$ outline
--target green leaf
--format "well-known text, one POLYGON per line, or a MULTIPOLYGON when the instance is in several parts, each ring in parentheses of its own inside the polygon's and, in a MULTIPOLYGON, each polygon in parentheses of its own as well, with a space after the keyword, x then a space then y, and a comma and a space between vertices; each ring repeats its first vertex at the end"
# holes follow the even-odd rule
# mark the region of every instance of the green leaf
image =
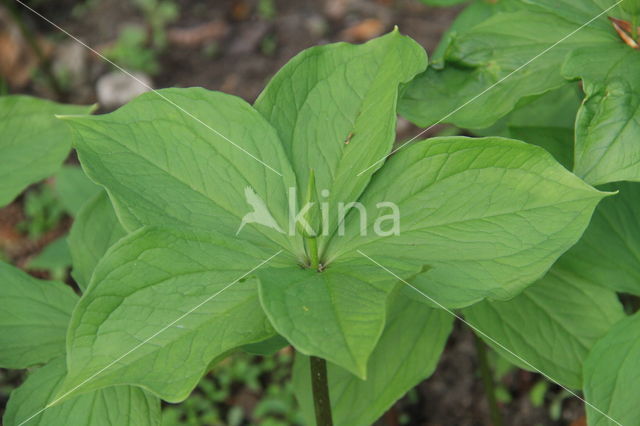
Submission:
POLYGON ((562 70, 568 78, 582 78, 587 97, 578 117, 576 125, 575 172, 588 182, 596 185, 614 181, 629 180, 640 181, 640 150, 637 141, 640 136, 640 82, 637 78, 637 70, 640 65, 640 53, 618 41, 597 48, 581 49, 572 52, 562 70))
POLYGON ((75 132, 75 145, 85 172, 94 181, 105 187, 125 228, 130 231, 142 225, 165 225, 219 232, 233 238, 241 238, 265 248, 265 253, 271 254, 281 247, 298 255, 302 252, 300 237, 288 237, 283 231, 288 229, 287 188, 296 186, 294 176, 277 134, 258 112, 240 98, 199 88, 168 89, 142 95, 111 114, 89 117, 65 117, 75 132), (255 197, 270 201, 264 214, 274 222, 272 226, 250 223, 239 230, 243 217, 252 210, 249 204, 255 197))
POLYGON ((575 118, 581 103, 581 98, 575 85, 566 85, 561 88, 549 92, 534 99, 520 101, 518 107, 491 127, 484 129, 475 129, 472 133, 482 136, 501 136, 520 140, 540 146, 552 154, 556 160, 568 169, 572 170, 573 158, 573 149, 575 118))
POLYGON ((562 75, 568 79, 582 79, 586 99, 579 113, 576 125, 575 173, 593 185, 624 180, 640 181, 640 150, 635 142, 640 134, 640 106, 637 100, 640 93, 640 85, 636 71, 640 64, 640 53, 623 43, 606 16, 629 19, 630 15, 619 5, 585 27, 586 23, 618 2, 614 0, 588 0, 577 2, 570 0, 529 0, 537 6, 544 8, 556 16, 554 22, 566 21, 571 22, 575 30, 593 38, 593 42, 583 46, 573 46, 562 67, 562 75))
MULTIPOLYGON (((465 128, 483 128, 491 125, 515 108, 522 99, 542 94, 567 84, 561 72, 561 66, 567 53, 578 47, 593 46, 606 41, 598 31, 580 31, 556 46, 548 48, 576 30, 575 24, 532 6, 522 6, 522 10, 510 13, 499 13, 466 31, 452 37, 445 54, 446 68, 440 71, 430 68, 414 80, 408 87, 399 105, 400 114, 420 126, 426 127, 442 120, 465 128), (537 60, 531 60, 544 52, 537 60)), ((596 11, 591 18, 597 15, 596 11)))
POLYGON ((80 211, 72 226, 68 240, 69 247, 73 261, 72 276, 83 291, 88 285, 94 270, 99 261, 110 247, 127 234, 118 220, 106 193, 102 191, 95 195, 80 211))
POLYGON ((606 334, 613 324, 624 317, 624 310, 613 291, 600 287, 598 283, 580 277, 562 265, 562 259, 543 278, 529 287, 512 300, 504 302, 481 302, 463 310, 464 318, 481 331, 480 336, 496 351, 521 368, 541 372, 564 386, 575 389, 582 388, 582 367, 586 356, 597 340, 606 334))
POLYGON ((623 9, 629 13, 635 15, 640 14, 640 1, 636 0, 623 0, 621 5, 623 9))
MULTIPOLYGON (((98 264, 88 288, 75 310, 70 323, 67 344, 68 377, 59 393, 67 397, 109 386, 125 384, 139 385, 170 402, 177 402, 186 398, 204 373, 213 359, 239 346, 260 341, 274 334, 260 306, 255 281, 247 275, 268 258, 262 258, 262 252, 251 245, 200 232, 194 234, 168 230, 143 228, 119 241, 98 264)), ((279 259, 273 259, 270 264, 278 265, 279 259)))
MULTIPOLYGON (((383 333, 368 363, 368 380, 362 380, 333 364, 328 363, 328 373, 334 423, 342 425, 370 425, 407 392, 432 374, 436 367, 452 327, 453 317, 441 309, 432 309, 404 295, 405 288, 393 297, 390 304, 387 322, 383 333)), ((308 358, 300 354, 296 354, 293 377, 296 395, 309 424, 313 424, 313 402, 310 392, 311 385, 308 358)))
MULTIPOLYGON (((585 0, 578 2, 570 0, 526 0, 527 2, 547 10, 561 18, 579 26, 583 25, 591 20, 600 13, 609 8, 615 4, 620 3, 619 0, 585 0)), ((625 20, 629 16, 619 4, 611 9, 604 15, 589 24, 583 29, 588 31, 593 30, 605 32, 609 33, 610 37, 619 40, 606 16, 615 16, 625 20)))
MULTIPOLYGON (((493 16, 500 13, 516 11, 522 7, 522 0, 476 0, 471 2, 464 9, 456 18, 443 35, 439 44, 430 61, 430 66, 437 69, 443 68, 446 51, 451 41, 460 35, 471 30, 472 28, 493 16)), ((421 0, 429 4, 440 6, 457 4, 465 2, 469 3, 469 0, 421 0)))
POLYGON ((293 266, 286 268, 273 268, 258 271, 261 303, 275 329, 291 343, 299 352, 324 358, 350 371, 360 377, 365 378, 367 373, 367 361, 377 342, 384 327, 387 295, 393 288, 397 280, 379 267, 363 259, 347 263, 335 262, 322 272, 293 266))
POLYGON ((274 334, 273 336, 266 339, 262 341, 251 344, 245 345, 241 348, 247 352, 256 355, 269 356, 274 354, 283 348, 288 346, 289 342, 284 338, 278 334, 274 334))
POLYGON ((64 379, 66 371, 64 357, 60 357, 31 373, 23 384, 12 392, 3 418, 4 426, 17 426, 28 420, 28 425, 35 426, 68 425, 99 426, 119 426, 124 425, 151 426, 160 424, 160 401, 141 389, 129 386, 112 387, 76 397, 57 405, 49 407, 30 420, 29 418, 40 411, 52 401, 57 389, 64 379))
POLYGON ((619 190, 618 194, 603 201, 596 210, 589 226, 583 237, 569 252, 562 260, 574 271, 584 277, 595 281, 613 290, 620 292, 640 295, 640 224, 637 219, 640 215, 640 206, 637 202, 640 198, 640 184, 627 182, 606 186, 608 190, 619 190))
POLYGON ((521 11, 497 14, 475 26, 473 4, 460 26, 467 27, 461 32, 452 31, 442 44, 436 56, 436 67, 442 68, 442 56, 446 65, 444 70, 429 69, 409 86, 399 107, 401 113, 416 124, 428 126, 442 119, 461 127, 480 128, 490 125, 522 102, 534 96, 562 86, 567 79, 582 79, 586 99, 579 113, 576 128, 575 170, 577 175, 594 185, 623 180, 640 181, 640 149, 635 141, 640 133, 640 106, 637 100, 640 95, 640 81, 636 77, 640 61, 640 54, 622 41, 608 20, 608 16, 629 20, 630 15, 613 0, 529 0, 517 6, 521 11), (517 73, 509 75, 525 64, 517 73))
POLYGON ((56 190, 65 209, 73 216, 77 216, 83 206, 100 191, 100 187, 89 180, 79 166, 63 166, 58 172, 56 176, 56 190))
POLYGON ((72 261, 66 236, 59 238, 45 246, 43 250, 36 256, 28 261, 26 268, 44 270, 48 271, 50 278, 59 281, 63 281, 67 278, 68 269, 71 267, 72 261))
POLYGON ((543 148, 548 152, 561 164, 566 168, 571 170, 573 161, 573 151, 572 143, 574 139, 574 130, 561 127, 509 127, 509 133, 513 138, 539 146, 543 148))
POLYGON ((69 153, 71 146, 71 138, 68 129, 55 118, 55 114, 86 114, 92 111, 92 107, 65 105, 26 96, 5 96, 0 98, 0 163, 0 207, 9 203, 28 186, 54 173, 62 163, 69 153))
POLYGON ((10 265, 0 262, 0 367, 15 369, 25 368, 44 363, 64 353, 67 324, 78 298, 68 286, 59 282, 38 280, 10 265))
MULTIPOLYGON (((408 82, 428 65, 424 49, 410 38, 402 35, 397 30, 362 45, 340 43, 308 49, 294 58, 277 73, 256 102, 255 106, 278 131, 299 183, 304 184, 309 181, 310 170, 314 169, 317 192, 313 198, 327 203, 330 211, 336 211, 337 203, 357 200, 373 174, 383 163, 376 163, 390 152, 395 139, 396 123, 396 106, 400 84, 408 82), (328 196, 321 195, 323 190, 329 191, 328 196)), ((325 229, 318 230, 322 235, 318 244, 320 253, 337 226, 337 216, 331 215, 325 229)))
POLYGON ((524 99, 520 101, 515 109, 492 126, 484 129, 473 129, 474 134, 482 136, 496 136, 513 137, 508 129, 514 127, 546 127, 574 129, 577 113, 582 101, 582 91, 578 84, 568 84, 537 97, 524 99))
POLYGON ((634 425, 640 423, 640 406, 637 400, 637 396, 640 392, 640 376, 637 362, 640 357, 640 313, 637 313, 617 323, 606 336, 601 339, 594 347, 586 360, 584 370, 584 392, 586 400, 593 405, 586 408, 589 426, 634 425))
POLYGON ((378 212, 366 218, 365 235, 361 235, 359 212, 353 210, 346 219, 345 237, 333 240, 327 255, 329 260, 339 257, 344 261, 365 255, 384 266, 391 258, 427 271, 417 276, 410 282, 440 303, 452 307, 462 307, 488 297, 494 299, 509 299, 544 274, 558 257, 579 239, 587 225, 594 208, 605 194, 590 187, 561 166, 545 151, 538 147, 502 138, 471 139, 462 137, 429 139, 408 147, 396 154, 374 178, 361 200, 367 212, 378 212), (398 235, 380 234, 375 227, 388 232, 390 226, 381 222, 390 209, 375 209, 379 202, 394 202, 402 216, 398 235))
POLYGON ((27 267, 29 268, 51 270, 57 270, 69 268, 72 262, 66 237, 61 237, 50 243, 35 257, 28 262, 27 267))

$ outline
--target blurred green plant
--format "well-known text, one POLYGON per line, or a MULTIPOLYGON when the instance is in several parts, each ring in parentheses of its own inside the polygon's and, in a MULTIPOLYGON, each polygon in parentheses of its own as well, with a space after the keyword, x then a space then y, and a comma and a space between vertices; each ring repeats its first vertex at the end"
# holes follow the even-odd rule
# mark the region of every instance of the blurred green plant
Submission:
POLYGON ((64 215, 64 209, 52 188, 47 185, 42 185, 41 187, 28 191, 25 196, 24 207, 24 211, 26 218, 18 224, 18 229, 28 235, 30 239, 37 239, 47 232, 53 229, 57 225, 64 215))
POLYGON ((109 59, 128 69, 144 72, 151 75, 157 74, 161 68, 158 62, 158 55, 168 46, 167 25, 179 18, 179 7, 171 0, 135 0, 134 4, 142 13, 145 22, 144 26, 130 25, 124 27, 114 45, 104 50, 104 55, 109 59))
POLYGON ((156 51, 148 47, 147 42, 147 35, 145 29, 141 27, 133 25, 129 25, 123 29, 114 45, 104 50, 103 54, 110 60, 128 69, 148 73, 146 74, 154 75, 158 73, 160 69, 156 51))
POLYGON ((244 424, 255 424, 273 426, 297 425, 302 424, 297 408, 291 383, 288 381, 292 359, 291 352, 281 351, 269 356, 257 356, 244 353, 235 354, 216 366, 214 370, 202 379, 193 394, 181 404, 164 406, 161 426, 186 426, 219 425, 234 426, 244 424), (242 392, 254 397, 257 401, 248 415, 236 401, 242 392))
POLYGON ((150 32, 151 44, 154 49, 163 50, 167 44, 167 25, 175 21, 179 16, 179 9, 176 3, 171 0, 134 0, 134 3, 144 15, 145 20, 150 32))
POLYGON ((275 52, 277 48, 277 39, 275 35, 271 34, 269 35, 268 35, 262 40, 261 45, 261 52, 266 56, 272 56, 275 52))
POLYGON ((274 19, 277 13, 277 10, 273 0, 260 0, 258 4, 258 14, 262 19, 266 20, 270 20, 274 19))

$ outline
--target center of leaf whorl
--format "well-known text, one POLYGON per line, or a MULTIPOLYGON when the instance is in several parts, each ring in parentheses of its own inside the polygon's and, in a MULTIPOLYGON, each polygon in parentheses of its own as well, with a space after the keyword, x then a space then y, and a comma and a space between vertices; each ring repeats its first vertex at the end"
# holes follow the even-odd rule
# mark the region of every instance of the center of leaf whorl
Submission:
MULTIPOLYGON (((310 268, 317 269, 321 272, 318 252, 317 237, 319 234, 319 226, 316 219, 315 209, 312 208, 307 211, 304 216, 304 220, 313 228, 310 233, 306 228, 302 227, 300 229, 303 235, 305 243, 305 249, 307 257, 306 265, 310 268)), ((310 169, 308 182, 304 199, 305 201, 305 205, 315 205, 318 199, 316 191, 315 173, 314 169, 310 169)))

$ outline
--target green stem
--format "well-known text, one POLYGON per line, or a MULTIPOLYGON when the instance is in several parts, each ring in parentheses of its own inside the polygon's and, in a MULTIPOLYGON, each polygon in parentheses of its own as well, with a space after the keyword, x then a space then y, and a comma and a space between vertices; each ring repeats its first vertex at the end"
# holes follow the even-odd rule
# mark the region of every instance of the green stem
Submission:
POLYGON ((474 334, 477 353, 477 356, 480 368, 483 384, 489 407, 492 424, 494 426, 502 426, 503 424, 502 416, 497 402, 494 379, 488 360, 486 346, 484 342, 476 335, 474 334))
POLYGON ((310 260, 310 267, 313 269, 318 269, 319 265, 319 260, 317 244, 317 239, 314 237, 305 238, 307 245, 307 249, 310 260))
POLYGON ((59 100, 64 100, 65 94, 54 73, 51 62, 41 49, 35 36, 25 24, 20 14, 15 5, 13 0, 3 0, 2 2, 18 26, 22 35, 29 45, 41 65, 40 67, 46 79, 49 86, 59 100))
POLYGON ((330 401, 328 383, 326 361, 321 358, 310 356, 310 369, 313 395, 315 411, 316 423, 317 426, 331 426, 333 425, 330 401))

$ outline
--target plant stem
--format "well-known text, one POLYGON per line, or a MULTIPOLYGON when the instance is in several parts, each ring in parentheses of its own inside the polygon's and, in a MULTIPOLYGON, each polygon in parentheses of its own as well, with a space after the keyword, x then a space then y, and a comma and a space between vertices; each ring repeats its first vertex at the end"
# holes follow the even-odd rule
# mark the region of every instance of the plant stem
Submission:
POLYGON ((18 26, 21 34, 27 42, 41 65, 41 69, 47 80, 48 85, 54 93, 58 100, 64 100, 65 94, 54 73, 52 67, 51 62, 41 49, 35 36, 25 24, 20 14, 15 5, 13 0, 3 0, 2 2, 18 26))
POLYGON ((313 395, 315 411, 316 423, 317 426, 333 426, 329 393, 327 373, 326 361, 321 358, 310 356, 310 369, 313 395))
POLYGON ((631 21, 632 31, 632 39, 637 42, 638 40, 638 15, 633 13, 631 21))
POLYGON ((474 334, 478 361, 480 367, 483 384, 489 407, 492 424, 494 426, 502 426, 503 424, 501 412, 497 402, 493 375, 488 360, 486 347, 485 343, 481 339, 481 338, 474 334))
POLYGON ((314 236, 309 238, 305 238, 307 245, 307 249, 310 260, 310 267, 313 269, 318 269, 319 265, 319 261, 317 244, 317 240, 314 236))

